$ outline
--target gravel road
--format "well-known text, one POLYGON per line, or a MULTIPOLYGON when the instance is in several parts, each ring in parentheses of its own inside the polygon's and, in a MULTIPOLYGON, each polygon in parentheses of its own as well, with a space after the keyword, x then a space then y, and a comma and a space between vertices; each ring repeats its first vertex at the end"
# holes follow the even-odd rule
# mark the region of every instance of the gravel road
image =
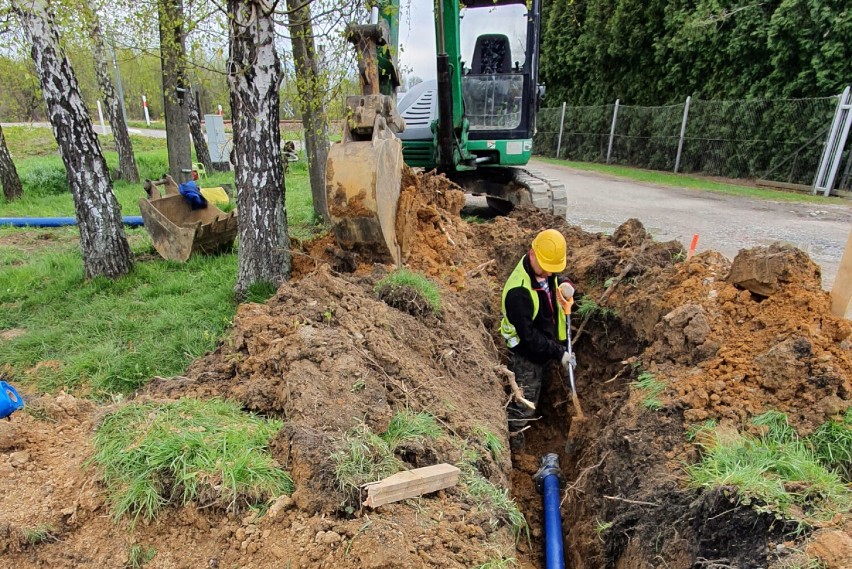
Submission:
POLYGON ((823 268, 823 287, 830 290, 852 225, 852 205, 780 202, 647 184, 533 160, 531 168, 563 182, 568 190, 568 220, 591 232, 610 232, 627 219, 637 217, 656 240, 679 239, 687 248, 694 234, 699 234, 698 251, 713 249, 732 259, 740 249, 769 244, 776 241, 795 245, 809 254, 823 268))

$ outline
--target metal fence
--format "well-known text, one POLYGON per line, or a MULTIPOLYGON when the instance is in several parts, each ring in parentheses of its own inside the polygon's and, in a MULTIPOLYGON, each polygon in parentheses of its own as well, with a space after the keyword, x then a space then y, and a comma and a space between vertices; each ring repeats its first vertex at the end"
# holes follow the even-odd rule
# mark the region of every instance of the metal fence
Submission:
MULTIPOLYGON (((604 162, 658 170, 701 174, 731 178, 757 178, 812 187, 833 119, 839 111, 838 96, 807 99, 742 100, 711 101, 687 98, 683 104, 651 107, 615 104, 595 106, 568 106, 540 109, 533 151, 540 155, 580 161, 604 162)), ((849 189, 852 156, 841 148, 839 158, 843 164, 837 177, 840 188, 849 189)))

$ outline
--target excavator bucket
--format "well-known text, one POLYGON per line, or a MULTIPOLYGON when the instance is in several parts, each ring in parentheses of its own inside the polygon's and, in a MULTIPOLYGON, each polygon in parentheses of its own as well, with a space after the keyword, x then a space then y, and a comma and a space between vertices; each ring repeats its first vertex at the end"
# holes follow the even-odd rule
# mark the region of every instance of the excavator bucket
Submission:
POLYGON ((179 193, 177 185, 171 177, 167 176, 162 180, 154 182, 147 180, 144 185, 149 197, 139 200, 140 213, 155 248, 164 259, 186 262, 193 253, 214 253, 231 248, 236 238, 238 226, 235 211, 225 213, 210 202, 204 209, 193 209, 184 197, 179 193), (166 195, 161 196, 155 185, 165 185, 166 195))
POLYGON ((336 241, 342 248, 367 252, 375 259, 400 264, 401 253, 396 234, 396 218, 403 167, 402 143, 389 129, 383 117, 377 115, 371 140, 357 141, 345 135, 344 141, 333 145, 330 149, 327 163, 326 186, 330 219, 336 241))

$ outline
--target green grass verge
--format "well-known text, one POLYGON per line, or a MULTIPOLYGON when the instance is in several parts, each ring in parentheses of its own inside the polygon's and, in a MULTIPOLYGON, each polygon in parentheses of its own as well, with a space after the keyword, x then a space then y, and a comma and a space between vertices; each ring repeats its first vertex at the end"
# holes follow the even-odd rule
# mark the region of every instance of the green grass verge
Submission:
MULTIPOLYGON (((18 329, 18 335, 0 343, 0 360, 15 379, 43 391, 51 391, 59 387, 74 388, 102 397, 115 392, 127 393, 141 386, 153 375, 178 375, 195 358, 214 348, 235 313, 231 290, 236 277, 236 254, 192 257, 185 265, 156 258, 137 263, 132 273, 115 281, 103 278, 84 281, 82 261, 71 228, 63 232, 40 232, 39 235, 60 235, 48 248, 27 251, 25 247, 0 245, 0 329, 18 329)), ((135 229, 136 252, 152 250, 143 229, 135 229)), ((0 232, 1 236, 16 233, 0 232)))
MULTIPOLYGON (((237 261, 237 255, 197 256, 184 265, 159 259, 144 228, 126 230, 133 252, 144 255, 130 275, 112 282, 104 278, 85 282, 76 227, 36 229, 0 228, 0 330, 14 330, 15 337, 0 342, 0 358, 4 371, 16 380, 45 392, 64 387, 100 397, 116 392, 127 393, 141 386, 153 375, 178 375, 195 358, 214 348, 233 316, 236 306, 232 297, 237 261)), ((24 198, 12 203, 0 202, 0 217, 34 217, 75 216, 73 203, 50 129, 11 127, 3 131, 12 141, 17 168, 25 180, 24 198)), ((315 224, 306 161, 292 164, 287 180, 286 202, 291 237, 309 238, 323 229, 315 224)), ((142 177, 158 178, 168 167, 165 140, 133 137, 134 143, 145 150, 135 153, 142 177)), ((138 199, 144 195, 141 184, 114 183, 114 191, 125 215, 138 215, 138 199)), ((208 176, 202 186, 233 183, 233 172, 208 176)), ((252 301, 264 302, 275 291, 260 285, 249 295, 252 301)), ((117 154, 106 152, 110 165, 117 166, 117 154)))
POLYGON ((801 439, 787 421, 786 415, 772 411, 755 418, 752 423, 762 429, 763 435, 755 436, 744 433, 728 433, 711 427, 701 436, 696 437, 704 452, 701 461, 686 468, 692 483, 696 487, 737 487, 741 503, 774 513, 777 517, 795 520, 804 525, 814 521, 830 520, 836 513, 848 513, 852 504, 852 492, 837 472, 832 471, 814 450, 813 440, 801 439))
POLYGON ((536 156, 535 160, 545 163, 569 167, 580 170, 600 173, 646 183, 688 189, 708 191, 718 193, 766 200, 786 202, 799 202, 829 204, 843 204, 848 202, 844 198, 818 196, 721 182, 701 177, 635 168, 631 167, 584 162, 569 161, 536 156))
POLYGON ((289 475, 276 464, 269 452, 268 443, 283 425, 280 421, 264 419, 243 412, 237 403, 216 399, 208 400, 183 399, 165 404, 128 404, 107 416, 97 430, 94 441, 95 453, 90 462, 101 470, 116 520, 127 514, 135 521, 140 517, 151 521, 163 507, 197 502, 201 505, 215 505, 231 510, 239 510, 293 492, 292 481, 289 475))

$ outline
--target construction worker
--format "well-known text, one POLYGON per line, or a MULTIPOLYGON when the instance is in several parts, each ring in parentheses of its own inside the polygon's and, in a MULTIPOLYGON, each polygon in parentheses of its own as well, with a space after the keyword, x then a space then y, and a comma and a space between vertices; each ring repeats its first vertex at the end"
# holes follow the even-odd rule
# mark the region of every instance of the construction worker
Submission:
MULTIPOLYGON (((570 314, 573 298, 564 298, 558 288, 559 282, 556 275, 566 268, 566 241, 562 234, 552 228, 539 233, 534 239, 528 252, 519 262, 508 278, 502 292, 502 313, 501 332, 511 352, 510 368, 526 399, 537 406, 544 378, 546 364, 551 361, 559 362, 566 367, 571 364, 571 356, 566 350, 566 314, 570 314)), ((513 448, 519 448, 523 443, 523 429, 536 410, 524 407, 513 400, 508 409, 511 441, 513 448)))

